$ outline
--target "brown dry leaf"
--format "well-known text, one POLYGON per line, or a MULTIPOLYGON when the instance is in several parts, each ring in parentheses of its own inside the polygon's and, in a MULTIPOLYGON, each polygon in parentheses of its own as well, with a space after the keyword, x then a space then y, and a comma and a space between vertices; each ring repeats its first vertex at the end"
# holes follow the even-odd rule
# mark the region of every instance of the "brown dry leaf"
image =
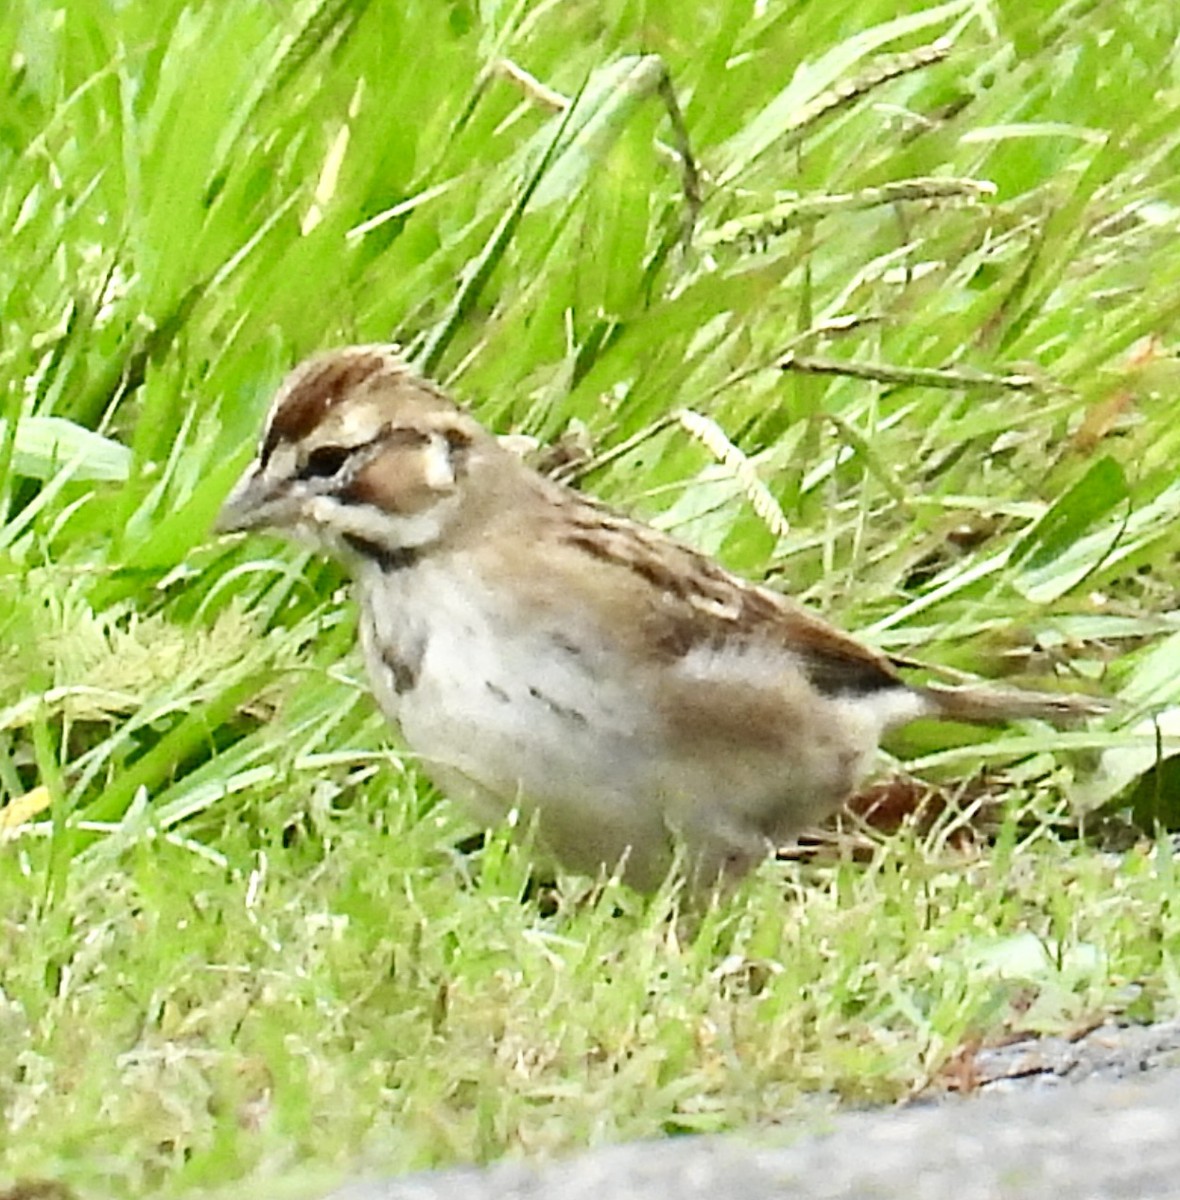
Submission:
POLYGON ((916 820, 922 828, 928 828, 935 818, 944 811, 949 798, 936 787, 911 776, 899 774, 860 790, 846 805, 847 809, 869 827, 883 833, 895 833, 907 821, 916 820))
POLYGON ((956 849, 966 849, 975 842, 979 833, 987 834, 994 828, 997 808, 1002 801, 1003 786, 983 775, 964 780, 952 788, 937 785, 903 774, 898 775, 863 789, 852 798, 846 808, 865 825, 879 833, 894 834, 905 824, 913 824, 922 837, 931 832, 950 810, 960 813, 946 843, 956 849))
POLYGON ((928 1087, 968 1095, 979 1089, 983 1079, 978 1067, 977 1056, 983 1044, 982 1038, 977 1035, 970 1035, 960 1044, 940 1070, 929 1083, 928 1087))
POLYGON ((941 843, 958 852, 967 852, 996 826, 996 812, 1003 799, 1003 786, 983 775, 966 780, 951 790, 902 773, 861 788, 825 826, 806 831, 795 844, 778 850, 779 860, 806 861, 839 857, 866 862, 878 849, 881 836, 895 835, 903 826, 912 825, 919 836, 927 836, 950 813, 941 843))

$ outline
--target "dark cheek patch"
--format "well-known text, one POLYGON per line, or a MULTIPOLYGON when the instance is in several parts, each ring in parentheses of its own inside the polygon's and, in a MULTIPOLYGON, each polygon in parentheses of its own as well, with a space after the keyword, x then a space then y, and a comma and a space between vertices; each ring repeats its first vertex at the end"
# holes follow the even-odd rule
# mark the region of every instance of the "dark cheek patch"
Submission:
POLYGON ((342 499, 349 503, 370 505, 383 511, 403 515, 412 515, 430 508, 443 493, 426 482, 422 451, 416 450, 383 453, 358 472, 341 491, 342 499))

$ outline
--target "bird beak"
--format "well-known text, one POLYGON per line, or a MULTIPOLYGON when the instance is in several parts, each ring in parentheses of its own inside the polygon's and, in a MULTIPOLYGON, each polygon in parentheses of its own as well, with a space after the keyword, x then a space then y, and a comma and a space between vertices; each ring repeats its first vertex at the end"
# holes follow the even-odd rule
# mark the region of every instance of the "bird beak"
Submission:
POLYGON ((245 471, 226 499, 213 525, 213 532, 217 534, 248 530, 272 524, 282 500, 271 482, 264 479, 255 461, 245 471))

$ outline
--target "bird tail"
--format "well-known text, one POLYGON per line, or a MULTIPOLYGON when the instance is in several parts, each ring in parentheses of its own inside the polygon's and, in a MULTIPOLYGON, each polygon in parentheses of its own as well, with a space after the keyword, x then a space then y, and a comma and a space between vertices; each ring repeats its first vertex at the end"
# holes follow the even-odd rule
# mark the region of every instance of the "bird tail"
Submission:
POLYGON ((932 716, 940 719, 975 723, 1000 724, 1010 720, 1037 719, 1064 726, 1075 723, 1087 717, 1100 715, 1110 711, 1112 705, 1102 700, 1078 694, 1059 694, 1015 689, 929 684, 915 688, 929 703, 932 716))

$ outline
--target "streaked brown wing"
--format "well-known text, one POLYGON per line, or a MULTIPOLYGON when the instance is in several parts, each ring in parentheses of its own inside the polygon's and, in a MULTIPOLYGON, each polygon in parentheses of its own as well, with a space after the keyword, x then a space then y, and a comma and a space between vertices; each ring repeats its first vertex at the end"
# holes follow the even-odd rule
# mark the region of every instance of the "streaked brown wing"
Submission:
MULTIPOLYGON (((583 582, 590 576, 597 578, 604 607, 616 614, 623 614, 651 652, 666 659, 679 658, 698 646, 743 643, 784 649, 796 656, 815 687, 828 694, 864 693, 903 685, 888 657, 867 647, 787 598, 734 576, 703 555, 652 528, 631 521, 563 489, 565 502, 546 533, 558 552, 549 562, 558 575, 570 552, 583 559, 586 570, 578 572, 583 582)), ((575 559, 569 569, 579 570, 575 559)))

